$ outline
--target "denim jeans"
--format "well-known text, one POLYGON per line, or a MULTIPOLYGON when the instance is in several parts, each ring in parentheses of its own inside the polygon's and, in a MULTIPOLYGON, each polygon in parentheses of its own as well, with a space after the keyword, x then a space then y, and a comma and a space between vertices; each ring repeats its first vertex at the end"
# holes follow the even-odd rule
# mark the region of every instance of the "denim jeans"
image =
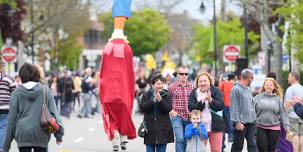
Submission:
POLYGON ((47 148, 39 147, 19 147, 19 152, 32 152, 32 150, 35 152, 47 152, 48 151, 47 148))
POLYGON ((61 115, 66 117, 69 118, 70 118, 70 116, 72 109, 72 102, 70 101, 68 102, 64 102, 60 110, 61 110, 60 113, 61 115))
POLYGON ((146 152, 165 152, 166 150, 166 148, 167 144, 159 144, 157 145, 146 145, 146 152))
POLYGON ((89 93, 84 93, 80 96, 82 96, 83 105, 80 111, 80 116, 88 117, 91 113, 92 107, 92 98, 93 94, 89 93))
POLYGON ((133 0, 113 0, 112 13, 112 17, 114 17, 123 16, 128 18, 131 17, 131 1, 133 0))
POLYGON ((243 131, 241 131, 235 130, 234 136, 234 140, 232 145, 231 152, 241 152, 243 148, 244 140, 245 137, 247 141, 247 151, 250 152, 257 152, 256 137, 257 132, 256 123, 246 123, 248 124, 244 124, 244 128, 243 131))
MULTIPOLYGON (((226 125, 226 133, 228 133, 228 142, 232 142, 233 141, 235 128, 234 129, 233 123, 230 119, 230 109, 229 107, 225 107, 224 105, 223 111, 223 115, 226 125)), ((226 146, 225 143, 225 134, 223 135, 222 146, 222 151, 224 150, 226 146)))
POLYGON ((8 118, 8 114, 0 114, 0 151, 3 151, 3 146, 5 138, 7 124, 8 118))
POLYGON ((176 117, 172 117, 171 120, 172 124, 175 137, 175 151, 178 152, 185 152, 186 148, 187 141, 185 140, 184 135, 186 124, 187 126, 190 122, 184 120, 180 117, 178 116, 176 117))

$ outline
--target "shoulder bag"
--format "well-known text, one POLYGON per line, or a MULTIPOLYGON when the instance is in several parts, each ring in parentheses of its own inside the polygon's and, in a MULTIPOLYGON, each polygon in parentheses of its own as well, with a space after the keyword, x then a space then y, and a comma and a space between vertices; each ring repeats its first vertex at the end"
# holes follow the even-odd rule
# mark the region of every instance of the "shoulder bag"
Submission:
POLYGON ((46 132, 50 134, 55 133, 59 130, 59 126, 56 120, 51 114, 48 109, 48 102, 46 98, 45 91, 45 87, 43 87, 43 105, 40 118, 40 122, 41 126, 46 132))

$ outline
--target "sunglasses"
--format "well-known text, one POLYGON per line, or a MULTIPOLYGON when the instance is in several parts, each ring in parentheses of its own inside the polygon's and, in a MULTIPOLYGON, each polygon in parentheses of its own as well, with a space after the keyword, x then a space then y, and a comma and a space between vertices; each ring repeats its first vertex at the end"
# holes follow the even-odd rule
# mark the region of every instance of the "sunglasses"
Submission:
POLYGON ((187 73, 177 73, 180 75, 187 76, 189 74, 187 73))

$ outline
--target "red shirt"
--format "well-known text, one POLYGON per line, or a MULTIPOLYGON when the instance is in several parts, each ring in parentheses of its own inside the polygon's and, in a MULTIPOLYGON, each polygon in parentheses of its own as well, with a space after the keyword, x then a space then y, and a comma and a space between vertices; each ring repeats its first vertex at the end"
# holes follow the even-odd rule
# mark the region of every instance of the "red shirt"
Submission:
POLYGON ((232 81, 224 81, 220 83, 219 86, 220 91, 223 93, 224 99, 224 106, 226 107, 230 107, 230 96, 232 88, 234 84, 234 82, 232 81))
POLYGON ((181 82, 173 82, 169 87, 169 92, 172 96, 173 106, 173 110, 177 112, 184 120, 188 120, 189 109, 188 108, 188 102, 189 96, 191 92, 193 89, 193 85, 191 82, 187 82, 185 86, 183 86, 179 83, 181 82))

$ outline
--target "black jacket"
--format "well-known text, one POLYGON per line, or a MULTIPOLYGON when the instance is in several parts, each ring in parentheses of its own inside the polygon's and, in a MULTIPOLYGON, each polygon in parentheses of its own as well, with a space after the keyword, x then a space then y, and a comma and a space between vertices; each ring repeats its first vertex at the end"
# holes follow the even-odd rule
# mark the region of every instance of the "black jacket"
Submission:
POLYGON ((154 102, 154 98, 153 91, 152 89, 144 94, 139 105, 141 110, 144 114, 144 116, 146 124, 148 131, 144 138, 144 144, 153 144, 151 145, 159 144, 163 144, 170 143, 174 142, 174 138, 172 126, 171 121, 169 115, 169 113, 172 109, 172 99, 170 94, 165 90, 161 92, 160 93, 162 98, 161 102, 154 102))
MULTIPOLYGON (((211 131, 216 132, 224 131, 225 129, 225 123, 223 117, 220 116, 214 113, 215 112, 221 111, 223 110, 224 105, 223 96, 219 89, 217 87, 213 86, 211 86, 210 89, 211 93, 212 101, 210 105, 210 109, 214 112, 211 112, 212 119, 211 124, 211 131)), ((190 92, 188 107, 190 111, 194 110, 194 109, 202 111, 205 107, 205 103, 198 102, 197 98, 196 97, 196 92, 197 88, 193 89, 191 93, 190 92)))

